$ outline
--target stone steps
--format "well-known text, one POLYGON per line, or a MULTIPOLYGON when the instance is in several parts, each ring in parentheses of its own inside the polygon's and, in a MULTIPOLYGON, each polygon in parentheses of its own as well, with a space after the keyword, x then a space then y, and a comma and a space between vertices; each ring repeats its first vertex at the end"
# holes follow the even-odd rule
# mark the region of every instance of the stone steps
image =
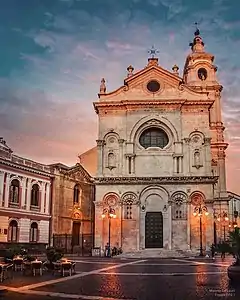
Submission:
POLYGON ((198 254, 192 251, 176 250, 156 249, 145 249, 143 250, 131 252, 127 252, 120 255, 117 257, 128 258, 180 258, 193 257, 197 255, 198 254))

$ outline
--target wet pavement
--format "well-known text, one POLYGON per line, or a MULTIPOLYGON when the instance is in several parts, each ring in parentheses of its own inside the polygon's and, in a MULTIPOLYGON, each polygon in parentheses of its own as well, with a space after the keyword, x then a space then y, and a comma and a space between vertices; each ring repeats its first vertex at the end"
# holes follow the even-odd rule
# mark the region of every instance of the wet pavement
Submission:
POLYGON ((24 277, 19 274, 12 280, 6 281, 2 284, 9 289, 2 297, 7 300, 14 299, 22 300, 59 299, 75 299, 102 300, 119 299, 154 300, 160 298, 164 300, 213 299, 240 299, 240 282, 236 285, 230 284, 227 275, 227 266, 231 263, 232 259, 228 258, 223 262, 218 259, 214 261, 210 259, 139 259, 127 259, 123 260, 117 259, 95 259, 97 258, 78 259, 76 270, 77 274, 71 277, 66 277, 54 276, 51 274, 45 274, 41 277, 24 277))

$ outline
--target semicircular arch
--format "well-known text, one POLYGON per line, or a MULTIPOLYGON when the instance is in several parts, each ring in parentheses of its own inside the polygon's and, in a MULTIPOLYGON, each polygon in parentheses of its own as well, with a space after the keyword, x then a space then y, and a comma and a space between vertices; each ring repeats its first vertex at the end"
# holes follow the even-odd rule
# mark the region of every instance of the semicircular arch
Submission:
POLYGON ((148 128, 153 127, 157 127, 163 129, 169 136, 169 138, 173 139, 174 142, 179 141, 179 138, 178 133, 176 129, 172 123, 166 118, 157 116, 149 116, 141 118, 138 122, 136 122, 132 129, 130 133, 129 139, 132 143, 137 137, 137 136, 141 134, 142 132, 148 128))
POLYGON ((197 206, 203 204, 206 200, 205 195, 200 191, 195 191, 191 193, 189 197, 189 200, 192 205, 197 206))
POLYGON ((108 207, 115 206, 119 203, 120 198, 118 194, 114 192, 110 192, 106 194, 105 194, 103 198, 103 205, 106 206, 110 206, 108 207))
POLYGON ((161 186, 157 185, 151 185, 153 186, 148 186, 143 189, 140 194, 139 197, 141 203, 144 204, 147 198, 148 198, 152 195, 156 195, 160 197, 164 200, 165 199, 167 199, 166 203, 167 202, 168 202, 169 197, 169 193, 166 189, 161 186))

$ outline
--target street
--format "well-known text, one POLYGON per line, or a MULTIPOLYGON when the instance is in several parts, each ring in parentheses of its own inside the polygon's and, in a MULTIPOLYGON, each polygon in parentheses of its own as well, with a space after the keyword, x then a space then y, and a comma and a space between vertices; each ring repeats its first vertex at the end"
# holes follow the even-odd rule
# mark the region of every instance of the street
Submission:
POLYGON ((222 262, 219 258, 214 261, 209 259, 133 259, 78 258, 77 263, 76 274, 72 276, 63 277, 46 274, 42 276, 31 277, 18 274, 14 274, 14 279, 3 281, 2 286, 8 290, 1 294, 3 299, 10 300, 16 299, 20 300, 61 299, 69 299, 108 300, 113 299, 118 300, 123 299, 128 300, 135 299, 139 300, 170 299, 168 300, 179 299, 240 299, 240 283, 237 287, 230 284, 227 275, 227 267, 231 262, 233 258, 227 258, 222 262))

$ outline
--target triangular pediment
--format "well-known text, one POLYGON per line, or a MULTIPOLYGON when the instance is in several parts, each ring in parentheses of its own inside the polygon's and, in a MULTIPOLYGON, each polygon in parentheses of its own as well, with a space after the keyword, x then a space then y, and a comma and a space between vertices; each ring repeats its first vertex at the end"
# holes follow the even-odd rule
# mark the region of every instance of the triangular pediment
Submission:
POLYGON ((68 170, 63 171, 64 175, 68 177, 70 179, 77 181, 87 182, 91 182, 92 180, 91 176, 90 175, 84 168, 81 164, 77 163, 76 165, 72 167, 68 170))
POLYGON ((170 72, 157 65, 152 65, 145 68, 124 80, 124 85, 117 90, 99 95, 100 101, 122 101, 153 100, 170 100, 175 99, 208 100, 207 93, 201 92, 197 92, 187 86, 183 83, 183 79, 176 74, 170 72), (149 89, 149 83, 153 82, 158 83, 159 85, 159 89, 154 91, 154 92, 149 89))

